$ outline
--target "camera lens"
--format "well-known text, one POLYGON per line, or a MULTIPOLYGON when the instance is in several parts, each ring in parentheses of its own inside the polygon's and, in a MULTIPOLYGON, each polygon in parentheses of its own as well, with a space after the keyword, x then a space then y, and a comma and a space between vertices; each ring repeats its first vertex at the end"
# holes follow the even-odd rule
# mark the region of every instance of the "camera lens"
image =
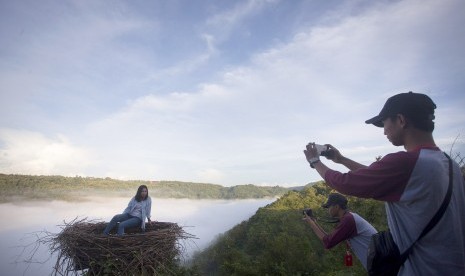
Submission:
POLYGON ((314 216, 313 215, 312 209, 305 209, 304 211, 303 209, 303 214, 309 216, 310 217, 314 216))
POLYGON ((322 151, 320 155, 323 156, 327 157, 331 157, 333 153, 333 151, 331 150, 325 150, 327 151, 322 151))

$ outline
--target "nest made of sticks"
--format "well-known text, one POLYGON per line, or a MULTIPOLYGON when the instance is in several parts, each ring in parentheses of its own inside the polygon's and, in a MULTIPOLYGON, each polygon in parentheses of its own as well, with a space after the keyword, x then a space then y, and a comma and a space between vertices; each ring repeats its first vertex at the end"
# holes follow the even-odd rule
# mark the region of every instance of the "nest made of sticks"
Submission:
POLYGON ((53 253, 57 253, 58 257, 55 267, 55 275, 66 275, 86 268, 89 275, 140 275, 144 274, 153 275, 161 274, 166 275, 176 266, 185 248, 181 240, 196 238, 192 235, 187 233, 175 223, 165 222, 155 222, 147 223, 145 232, 141 232, 140 228, 126 229, 126 234, 121 237, 113 235, 107 236, 101 234, 108 223, 89 221, 85 219, 75 220, 62 226, 62 231, 48 239, 49 247, 53 253))

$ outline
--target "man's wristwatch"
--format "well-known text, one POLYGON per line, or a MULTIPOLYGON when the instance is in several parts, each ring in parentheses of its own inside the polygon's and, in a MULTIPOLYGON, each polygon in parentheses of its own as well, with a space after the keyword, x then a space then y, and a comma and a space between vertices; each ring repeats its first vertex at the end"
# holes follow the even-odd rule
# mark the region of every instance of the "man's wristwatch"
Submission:
POLYGON ((309 160, 308 161, 310 165, 311 168, 314 168, 314 164, 319 163, 317 162, 321 162, 320 161, 319 157, 314 157, 309 160))

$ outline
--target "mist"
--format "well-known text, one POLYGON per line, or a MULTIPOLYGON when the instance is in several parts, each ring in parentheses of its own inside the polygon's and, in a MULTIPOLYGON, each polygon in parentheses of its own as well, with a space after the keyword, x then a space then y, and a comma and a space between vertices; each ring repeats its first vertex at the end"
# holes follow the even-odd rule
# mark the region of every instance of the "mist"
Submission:
MULTIPOLYGON (((50 257, 50 251, 42 245, 35 254, 35 263, 29 264, 22 262, 32 249, 36 239, 36 234, 45 231, 57 233, 61 230, 60 226, 77 218, 88 218, 89 220, 108 221, 116 214, 122 213, 131 198, 123 197, 88 197, 83 201, 76 202, 56 201, 22 201, 11 203, 0 204, 0 219, 2 223, 0 227, 0 274, 6 276, 13 275, 50 275, 56 260, 55 256, 50 257), (22 252, 27 244, 31 245, 22 252)), ((276 199, 222 200, 161 199, 152 197, 152 220, 178 223, 186 232, 195 235, 197 239, 190 240, 185 243, 186 251, 182 258, 189 259, 194 252, 205 248, 219 235, 230 229, 235 225, 247 219, 255 213, 257 209, 274 201, 276 199)))

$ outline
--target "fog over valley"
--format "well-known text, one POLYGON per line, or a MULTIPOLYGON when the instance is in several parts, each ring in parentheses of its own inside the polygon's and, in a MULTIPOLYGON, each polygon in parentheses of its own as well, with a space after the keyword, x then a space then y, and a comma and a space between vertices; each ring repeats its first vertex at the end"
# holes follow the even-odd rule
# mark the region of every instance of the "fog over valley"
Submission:
MULTIPOLYGON (((77 218, 86 218, 90 220, 109 221, 114 214, 122 213, 131 198, 125 197, 108 197, 92 196, 83 201, 73 202, 55 200, 51 201, 34 201, 26 200, 17 202, 0 204, 0 219, 4 222, 0 226, 0 275, 50 275, 55 259, 46 261, 50 255, 48 249, 41 246, 35 256, 37 262, 47 261, 43 264, 31 264, 28 270, 25 262, 13 264, 22 251, 24 246, 33 244, 36 239, 35 235, 42 231, 57 233, 61 230, 58 226, 77 218)), ((257 209, 274 201, 276 199, 212 200, 166 199, 152 198, 152 220, 178 223, 187 232, 198 237, 186 242, 186 251, 183 257, 188 260, 194 252, 203 249, 213 241, 215 237, 231 228, 242 221, 247 219, 255 213, 257 209)), ((26 258, 33 247, 29 246, 18 260, 26 258)))

